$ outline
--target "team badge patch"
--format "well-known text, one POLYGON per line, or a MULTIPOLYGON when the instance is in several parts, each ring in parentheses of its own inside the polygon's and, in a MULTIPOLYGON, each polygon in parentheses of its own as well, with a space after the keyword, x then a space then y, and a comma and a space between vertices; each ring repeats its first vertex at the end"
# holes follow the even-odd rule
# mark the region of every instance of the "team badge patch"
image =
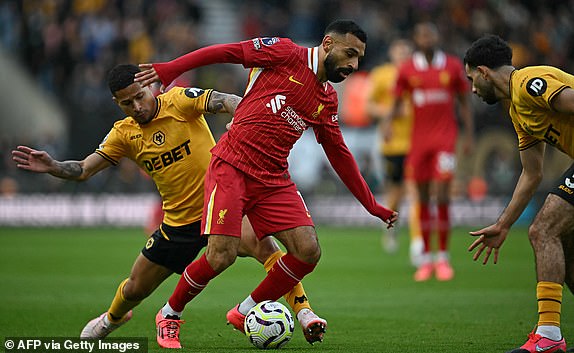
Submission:
POLYGON ((184 90, 186 96, 190 98, 197 98, 203 94, 204 92, 204 90, 199 88, 188 88, 184 90))
POLYGON ((527 91, 530 95, 535 97, 540 96, 545 93, 545 92, 547 88, 547 83, 543 78, 535 77, 537 78, 533 78, 528 81, 526 87, 527 91))
POLYGON ((259 38, 256 38, 252 40, 254 48, 257 50, 258 50, 262 47, 261 46, 259 38))
POLYGON ((152 138, 154 143, 159 146, 163 145, 165 141, 165 135, 162 131, 158 131, 154 133, 152 138))
POLYGON ((263 37, 265 38, 261 38, 261 43, 267 46, 270 46, 279 42, 280 41, 278 37, 263 37))
POLYGON ((154 240, 151 236, 146 243, 145 247, 146 249, 150 249, 153 245, 154 244, 154 240))

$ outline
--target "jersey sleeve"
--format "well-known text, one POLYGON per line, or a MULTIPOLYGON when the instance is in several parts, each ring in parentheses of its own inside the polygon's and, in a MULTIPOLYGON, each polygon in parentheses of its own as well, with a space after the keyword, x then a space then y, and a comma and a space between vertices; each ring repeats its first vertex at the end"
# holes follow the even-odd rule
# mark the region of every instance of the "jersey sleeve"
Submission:
POLYGON ((519 123, 512 119, 512 122, 518 138, 518 145, 519 151, 522 151, 527 149, 535 145, 541 141, 526 132, 519 123))
POLYGON ((196 117, 202 114, 209 112, 208 107, 209 101, 213 91, 212 89, 205 90, 200 88, 191 88, 193 87, 185 88, 178 87, 171 90, 170 92, 174 91, 172 97, 172 104, 187 118, 196 117))
POLYGON ((271 37, 261 37, 241 42, 244 58, 243 66, 247 68, 258 67, 265 68, 275 66, 284 62, 294 54, 294 50, 297 46, 292 41, 287 38, 271 37))
POLYGON ((520 70, 517 72, 521 75, 524 71, 524 78, 523 82, 519 88, 519 95, 518 100, 522 106, 526 106, 535 107, 543 109, 553 110, 551 103, 552 99, 559 93, 568 86, 560 80, 551 72, 542 72, 538 75, 534 72, 530 73, 526 70, 520 70))
POLYGON ((340 130, 338 123, 338 116, 336 115, 332 117, 330 122, 328 123, 313 127, 313 129, 316 139, 319 144, 330 143, 335 144, 344 143, 344 139, 340 130))
POLYGON ((119 125, 116 123, 109 133, 105 136, 103 140, 98 147, 95 152, 108 161, 114 165, 118 164, 121 158, 127 155, 127 153, 122 135, 118 127, 119 125))
POLYGON ((408 79, 406 73, 405 66, 404 64, 400 66, 394 87, 393 92, 395 97, 402 97, 405 93, 409 91, 408 79))

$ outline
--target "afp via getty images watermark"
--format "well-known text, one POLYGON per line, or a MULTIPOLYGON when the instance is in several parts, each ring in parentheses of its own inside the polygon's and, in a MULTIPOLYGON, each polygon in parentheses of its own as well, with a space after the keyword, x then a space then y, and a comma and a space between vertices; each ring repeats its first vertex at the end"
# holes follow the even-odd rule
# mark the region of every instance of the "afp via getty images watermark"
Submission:
POLYGON ((112 338, 89 340, 72 337, 6 337, 4 343, 5 353, 98 353, 148 353, 148 342, 146 337, 126 338, 112 338))

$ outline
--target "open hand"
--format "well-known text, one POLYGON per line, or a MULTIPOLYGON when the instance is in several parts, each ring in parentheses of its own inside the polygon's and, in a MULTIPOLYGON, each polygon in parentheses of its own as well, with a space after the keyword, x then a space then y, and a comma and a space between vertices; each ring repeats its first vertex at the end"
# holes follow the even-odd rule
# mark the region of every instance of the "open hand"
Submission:
POLYGON ((29 147, 25 146, 18 146, 17 149, 12 151, 12 158, 17 164, 18 168, 34 172, 41 173, 46 173, 50 172, 53 168, 54 160, 47 152, 43 151, 39 151, 29 147))
MULTIPOLYGON (((155 82, 161 82, 160 78, 156 71, 151 63, 147 63, 145 64, 140 64, 139 67, 142 71, 135 74, 134 82, 140 82, 143 87, 153 84, 155 82)), ((164 91, 163 84, 161 89, 160 87, 160 91, 164 91)))
POLYGON ((494 250, 494 256, 493 261, 495 265, 498 262, 499 250, 506 238, 509 229, 502 229, 499 225, 495 224, 477 231, 470 232, 471 236, 479 237, 469 246, 468 251, 472 251, 477 248, 478 249, 473 256, 474 261, 478 260, 482 253, 486 250, 485 255, 483 260, 483 264, 487 264, 491 254, 494 250))

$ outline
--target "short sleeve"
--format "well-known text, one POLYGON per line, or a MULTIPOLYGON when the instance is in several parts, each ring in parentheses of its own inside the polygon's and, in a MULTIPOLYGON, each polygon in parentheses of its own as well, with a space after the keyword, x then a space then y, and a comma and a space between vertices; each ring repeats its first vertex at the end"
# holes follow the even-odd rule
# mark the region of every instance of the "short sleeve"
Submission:
POLYGON ((104 138, 95 152, 114 165, 118 164, 121 158, 127 155, 127 153, 122 135, 119 131, 116 124, 104 138))
POLYGON ((169 92, 174 91, 172 94, 171 103, 177 110, 183 113, 185 117, 192 116, 196 116, 208 112, 208 104, 213 90, 210 89, 206 90, 199 88, 186 88, 176 87, 169 92))
POLYGON ((512 122, 518 138, 518 145, 519 151, 522 151, 527 149, 535 145, 541 141, 529 134, 524 130, 520 124, 513 119, 512 118, 512 122))
POLYGON ((394 88, 393 92, 395 97, 402 97, 406 92, 410 91, 407 78, 404 64, 400 66, 394 88))
POLYGON ((521 101, 527 105, 532 105, 544 109, 552 110, 550 102, 555 96, 567 86, 551 74, 546 74, 531 78, 521 87, 519 92, 521 101))

